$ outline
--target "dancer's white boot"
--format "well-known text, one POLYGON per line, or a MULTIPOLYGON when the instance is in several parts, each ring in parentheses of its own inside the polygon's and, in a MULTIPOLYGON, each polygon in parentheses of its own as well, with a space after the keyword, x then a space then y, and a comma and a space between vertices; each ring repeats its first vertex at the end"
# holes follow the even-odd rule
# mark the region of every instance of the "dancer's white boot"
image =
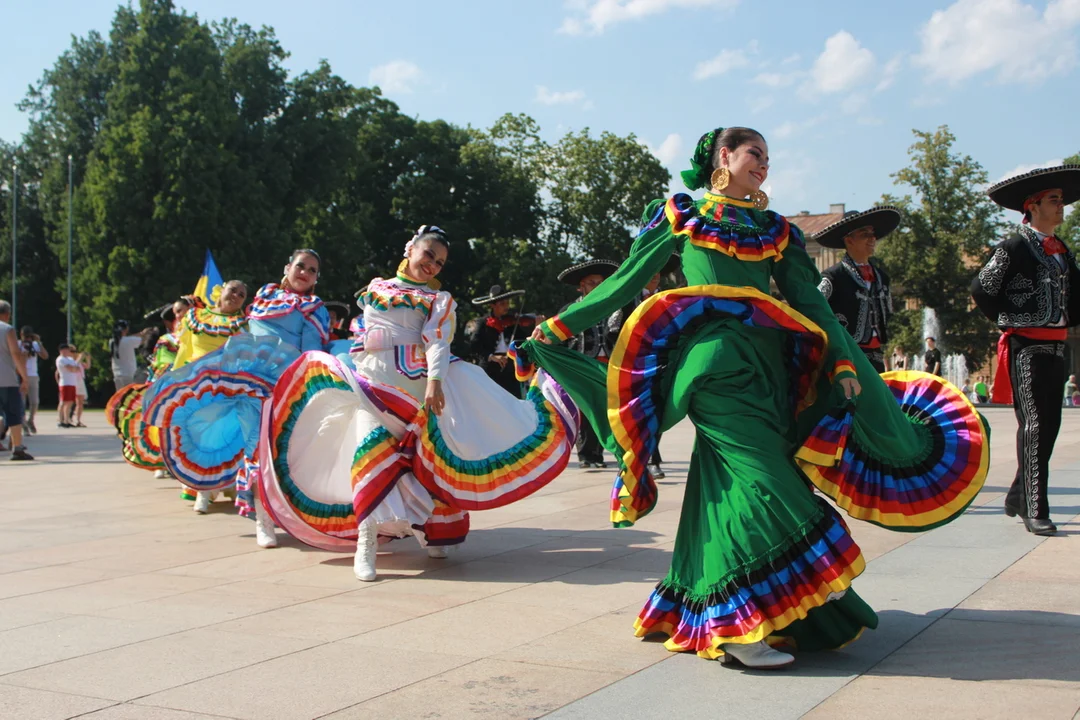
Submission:
POLYGON ((370 582, 376 580, 376 556, 378 543, 376 522, 369 518, 362 522, 358 527, 357 547, 354 559, 354 574, 357 579, 364 582, 370 582))
POLYGON ((255 530, 257 544, 263 548, 270 548, 277 547, 278 543, 274 532, 275 528, 273 521, 262 505, 260 500, 256 497, 255 504, 256 525, 255 530))
POLYGON ((448 556, 448 548, 445 546, 433 546, 429 545, 427 548, 427 553, 430 558, 437 559, 446 559, 448 556))
POLYGON ((203 491, 196 492, 197 493, 193 508, 194 512, 200 514, 206 514, 208 511, 213 498, 214 493, 203 491))
POLYGON ((726 643, 720 646, 725 654, 722 659, 723 664, 731 664, 734 660, 748 668, 761 669, 774 669, 784 667, 794 662, 794 656, 771 648, 763 639, 755 643, 747 644, 726 643))

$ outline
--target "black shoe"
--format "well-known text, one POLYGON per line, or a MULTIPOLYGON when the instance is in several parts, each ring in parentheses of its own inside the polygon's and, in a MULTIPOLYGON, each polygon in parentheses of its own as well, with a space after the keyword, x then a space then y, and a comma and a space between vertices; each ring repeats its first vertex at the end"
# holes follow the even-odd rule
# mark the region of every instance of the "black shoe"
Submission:
POLYGON ((1008 500, 1006 500, 1004 506, 1004 511, 1006 516, 1011 517, 1015 517, 1020 514, 1020 508, 1017 507, 1010 504, 1008 500))
POLYGON ((605 469, 607 468, 607 463, 602 461, 600 462, 595 463, 596 468, 605 469))
POLYGON ((58 427, 63 428, 70 428, 74 426, 68 423, 58 423, 58 427))
POLYGON ((14 449, 10 459, 13 461, 29 461, 35 459, 21 446, 14 449))
POLYGON ((1048 519, 1042 519, 1022 518, 1028 532, 1040 536, 1051 536, 1057 533, 1057 527, 1048 519))
POLYGON ((584 461, 580 461, 579 464, 579 468, 584 469, 592 468, 593 467, 593 463, 584 461))

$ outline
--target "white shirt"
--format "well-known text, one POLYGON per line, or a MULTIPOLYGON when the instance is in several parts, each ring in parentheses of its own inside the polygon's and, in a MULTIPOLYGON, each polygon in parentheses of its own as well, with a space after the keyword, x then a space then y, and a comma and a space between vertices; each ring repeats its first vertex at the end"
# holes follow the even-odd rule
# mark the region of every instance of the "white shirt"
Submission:
POLYGON ((76 386, 81 365, 75 358, 60 356, 56 361, 59 372, 60 387, 76 386))
POLYGON ((112 358, 112 371, 114 376, 131 377, 135 375, 137 369, 136 356, 136 351, 142 343, 141 337, 134 335, 129 335, 119 339, 118 356, 112 358))
MULTIPOLYGON (((450 344, 456 329, 456 303, 447 292, 434 290, 395 278, 390 280, 377 279, 372 281, 365 292, 357 300, 363 311, 363 320, 366 334, 363 343, 364 351, 377 352, 392 349, 396 346, 420 345, 424 347, 428 378, 445 379, 447 369, 451 361, 450 344)), ((354 353, 360 343, 354 343, 354 353)))
POLYGON ((38 377, 38 362, 39 354, 42 350, 40 343, 33 340, 31 352, 26 357, 26 369, 28 377, 38 377))

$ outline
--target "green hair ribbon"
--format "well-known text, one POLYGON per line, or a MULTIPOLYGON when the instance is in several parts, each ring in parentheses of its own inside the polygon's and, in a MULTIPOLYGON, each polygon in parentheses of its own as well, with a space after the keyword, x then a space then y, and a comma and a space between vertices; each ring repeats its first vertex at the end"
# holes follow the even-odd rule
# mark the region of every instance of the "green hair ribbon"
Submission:
POLYGON ((711 153, 716 137, 723 132, 724 128, 716 128, 701 137, 690 160, 691 168, 680 173, 684 185, 691 190, 696 190, 707 186, 709 179, 707 169, 711 162, 711 153))

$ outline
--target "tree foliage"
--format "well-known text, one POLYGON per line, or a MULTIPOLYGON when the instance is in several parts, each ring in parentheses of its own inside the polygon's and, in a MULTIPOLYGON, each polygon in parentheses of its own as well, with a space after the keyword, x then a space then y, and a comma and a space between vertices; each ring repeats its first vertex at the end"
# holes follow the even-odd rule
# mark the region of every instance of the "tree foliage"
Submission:
MULTIPOLYGON (((292 248, 314 247, 324 260, 317 292, 326 299, 348 298, 374 276, 392 274, 414 229, 422 224, 440 224, 452 237, 451 259, 440 279, 461 302, 462 325, 475 310, 467 301, 496 283, 529 290, 525 310, 551 313, 573 294, 555 279, 560 269, 587 256, 623 259, 645 203, 663 194, 670 177, 660 164, 635 138, 581 130, 549 145, 532 117, 506 114, 486 130, 406 116, 376 88, 353 87, 324 63, 291 78, 282 66, 288 55, 271 28, 254 28, 232 18, 210 23, 176 9, 172 0, 142 0, 117 8, 108 37, 93 32, 76 39, 29 91, 19 107, 30 116, 29 129, 17 146, 0 143, 0 162, 7 169, 19 155, 19 323, 33 323, 51 348, 65 335, 69 155, 74 173, 74 324, 76 341, 96 354, 94 384, 107 387, 106 343, 116 318, 138 321, 146 311, 192 289, 208 247, 225 277, 243 279, 252 289, 278 279, 292 248)), ((11 182, 0 184, 0 229, 11 235, 11 182)), ((10 243, 4 241, 0 261, 10 263, 10 243)), ((10 295, 10 282, 4 274, 0 294, 10 295)))
MULTIPOLYGON (((1080 213, 1077 212, 1077 205, 1073 205, 1070 212, 1066 215, 1064 223, 1057 229, 1056 234, 1062 241, 1066 243, 1075 254, 1080 252, 1080 213)), ((1080 152, 1064 159, 1064 163, 1069 164, 1080 165, 1080 152)))
POLYGON ((936 312, 942 331, 938 340, 945 353, 959 352, 967 356, 970 368, 980 365, 989 354, 993 341, 994 329, 973 306, 969 291, 971 278, 988 257, 992 242, 997 238, 1000 227, 998 208, 990 201, 983 189, 989 180, 985 171, 972 157, 954 154, 955 137, 945 125, 932 132, 914 130, 915 141, 909 149, 910 165, 892 174, 895 184, 907 187, 911 193, 900 196, 884 195, 883 202, 900 207, 904 220, 900 229, 881 241, 878 254, 893 278, 895 297, 902 308, 910 297, 918 307, 899 311, 891 327, 893 338, 910 352, 923 347, 922 326, 923 308, 931 308, 936 312))

